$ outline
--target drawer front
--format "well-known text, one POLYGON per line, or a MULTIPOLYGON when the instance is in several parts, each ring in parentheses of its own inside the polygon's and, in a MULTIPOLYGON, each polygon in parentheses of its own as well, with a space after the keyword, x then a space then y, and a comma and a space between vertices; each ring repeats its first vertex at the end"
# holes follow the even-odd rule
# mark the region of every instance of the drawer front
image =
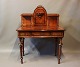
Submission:
POLYGON ((51 35, 54 36, 63 36, 63 32, 51 32, 51 35))
POLYGON ((50 36, 50 32, 32 32, 32 35, 35 36, 50 36))
POLYGON ((18 36, 30 36, 31 34, 31 32, 18 32, 18 36))

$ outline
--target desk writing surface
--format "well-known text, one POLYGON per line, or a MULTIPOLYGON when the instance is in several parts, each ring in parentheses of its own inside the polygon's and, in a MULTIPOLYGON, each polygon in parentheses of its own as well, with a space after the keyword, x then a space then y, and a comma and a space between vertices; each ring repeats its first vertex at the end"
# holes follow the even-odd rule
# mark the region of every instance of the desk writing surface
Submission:
POLYGON ((58 27, 58 29, 53 28, 49 28, 46 26, 44 26, 40 27, 37 26, 33 27, 21 27, 16 30, 19 31, 63 31, 65 30, 61 27, 58 27))

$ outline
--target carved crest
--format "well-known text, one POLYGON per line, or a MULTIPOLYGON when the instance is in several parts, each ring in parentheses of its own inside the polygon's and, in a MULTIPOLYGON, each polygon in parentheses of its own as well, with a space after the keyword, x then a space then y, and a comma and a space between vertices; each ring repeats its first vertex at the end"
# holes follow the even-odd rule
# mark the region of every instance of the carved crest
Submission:
POLYGON ((45 8, 40 5, 38 6, 37 7, 34 11, 33 15, 33 19, 34 25, 46 25, 47 19, 47 13, 45 9, 45 8))

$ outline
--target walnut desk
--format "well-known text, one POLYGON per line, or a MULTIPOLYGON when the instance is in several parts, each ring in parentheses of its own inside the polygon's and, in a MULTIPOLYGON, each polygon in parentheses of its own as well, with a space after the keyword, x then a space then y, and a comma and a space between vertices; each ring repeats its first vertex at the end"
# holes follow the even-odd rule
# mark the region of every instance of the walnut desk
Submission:
POLYGON ((27 38, 51 38, 49 37, 53 38, 51 37, 55 38, 55 55, 59 56, 58 57, 58 64, 60 64, 60 59, 62 51, 61 49, 62 47, 62 39, 64 36, 64 29, 63 28, 59 26, 59 14, 47 14, 46 9, 45 11, 44 7, 40 6, 36 6, 38 7, 35 9, 33 14, 28 13, 30 14, 26 13, 21 14, 21 27, 17 29, 18 35, 18 37, 20 41, 20 54, 21 64, 23 64, 24 49, 24 39, 27 38), (58 42, 58 46, 57 48, 57 44, 58 42), (58 41, 59 38, 59 43, 58 41))

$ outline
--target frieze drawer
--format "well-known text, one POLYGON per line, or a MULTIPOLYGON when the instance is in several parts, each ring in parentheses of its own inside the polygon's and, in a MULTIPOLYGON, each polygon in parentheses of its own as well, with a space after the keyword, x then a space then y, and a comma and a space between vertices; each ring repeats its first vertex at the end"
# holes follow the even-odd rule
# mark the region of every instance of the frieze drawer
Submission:
POLYGON ((30 36, 31 34, 31 32, 21 32, 20 31, 19 36, 30 36))
POLYGON ((35 36, 49 36, 51 34, 48 32, 32 32, 32 35, 35 36))
POLYGON ((52 32, 51 35, 54 36, 63 36, 63 33, 61 32, 52 32))

